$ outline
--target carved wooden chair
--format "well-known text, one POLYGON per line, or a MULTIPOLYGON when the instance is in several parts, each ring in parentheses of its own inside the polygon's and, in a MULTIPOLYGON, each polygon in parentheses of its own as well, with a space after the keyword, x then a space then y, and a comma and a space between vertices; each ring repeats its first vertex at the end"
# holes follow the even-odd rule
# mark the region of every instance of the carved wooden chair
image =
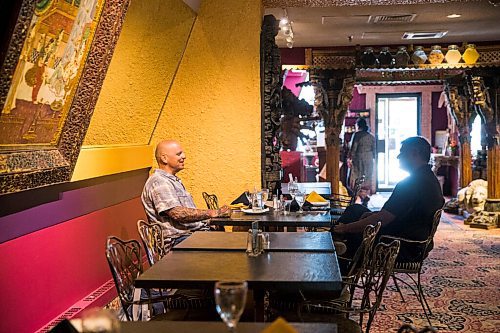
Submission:
MULTIPOLYGON (((302 320, 307 321, 325 321, 324 317, 329 315, 324 313, 314 313, 314 309, 330 309, 338 313, 344 314, 348 318, 353 315, 359 315, 358 326, 362 328, 365 314, 369 315, 365 327, 365 333, 369 332, 376 313, 382 301, 383 294, 388 281, 392 273, 400 245, 399 241, 394 241, 389 244, 381 243, 377 244, 372 254, 367 262, 367 266, 359 273, 353 282, 344 282, 350 288, 350 300, 347 302, 338 302, 338 300, 306 300, 301 304, 300 311, 302 320)), ((329 314, 330 318, 326 317, 326 320, 334 322, 338 321, 338 315, 329 314)))
POLYGON ((404 238, 385 235, 381 236, 381 241, 386 241, 397 240, 401 242, 402 246, 414 246, 418 247, 420 251, 418 257, 414 260, 410 262, 397 260, 395 266, 392 276, 395 286, 403 302, 405 301, 401 291, 398 285, 398 281, 401 282, 410 288, 416 296, 420 303, 429 324, 432 326, 429 315, 433 315, 424 294, 421 282, 421 277, 424 260, 430 251, 432 242, 441 218, 442 209, 439 209, 434 215, 431 231, 427 239, 422 241, 409 240, 404 238), (404 274, 409 277, 413 285, 398 277, 397 274, 404 274), (416 274, 416 279, 412 276, 416 274))
POLYGON ((146 290, 148 297, 141 297, 141 289, 134 288, 134 283, 137 277, 143 272, 141 248, 139 243, 135 240, 124 241, 119 238, 114 236, 107 237, 106 248, 106 256, 113 278, 123 310, 128 321, 140 319, 137 315, 139 306, 142 311, 141 319, 147 319, 153 312, 153 303, 160 303, 160 308, 164 309, 162 303, 167 301, 171 296, 161 292, 154 296, 151 296, 150 290, 146 290))
POLYGON ((214 194, 209 194, 206 192, 202 192, 203 197, 206 203, 208 209, 212 209, 214 210, 219 209, 218 200, 217 196, 214 194))
POLYGON ((140 220, 137 223, 138 232, 140 236, 141 240, 146 251, 148 261, 151 266, 169 252, 173 245, 173 239, 171 238, 164 237, 162 230, 163 227, 157 223, 150 223, 140 220))

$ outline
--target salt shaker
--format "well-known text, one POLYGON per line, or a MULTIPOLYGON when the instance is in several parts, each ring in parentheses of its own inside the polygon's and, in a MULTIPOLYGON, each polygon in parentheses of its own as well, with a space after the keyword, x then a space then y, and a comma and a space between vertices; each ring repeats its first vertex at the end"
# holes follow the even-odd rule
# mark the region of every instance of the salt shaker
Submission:
POLYGON ((277 195, 273 195, 272 199, 273 203, 273 209, 276 211, 280 210, 279 209, 279 204, 277 195))

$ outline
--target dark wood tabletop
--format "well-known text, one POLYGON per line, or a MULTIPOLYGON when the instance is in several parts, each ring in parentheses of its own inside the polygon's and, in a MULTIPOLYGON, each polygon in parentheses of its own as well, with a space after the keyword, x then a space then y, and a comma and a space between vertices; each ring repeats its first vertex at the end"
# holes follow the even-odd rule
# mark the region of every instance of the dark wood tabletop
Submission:
MULTIPOLYGON (((228 330, 223 322, 204 322, 182 321, 150 321, 148 322, 122 322, 120 333, 167 332, 182 333, 197 333, 201 332, 208 333, 227 333, 228 330)), ((300 333, 337 333, 337 325, 333 323, 289 323, 300 333)), ((261 332, 264 328, 268 327, 271 323, 240 322, 237 326, 238 333, 250 333, 261 332)))
POLYGON ((277 289, 295 291, 299 289, 304 290, 324 290, 337 291, 341 289, 341 278, 336 253, 302 252, 266 252, 256 257, 249 257, 244 251, 172 251, 147 270, 136 279, 135 286, 143 288, 183 288, 190 289, 213 288, 216 281, 223 280, 246 280, 250 289, 264 290, 273 290, 277 289))
POLYGON ((247 214, 240 211, 233 212, 230 218, 215 218, 211 219, 211 224, 222 226, 250 226, 253 221, 259 221, 259 227, 273 226, 274 227, 330 227, 332 224, 332 217, 328 211, 304 211, 301 215, 297 212, 291 212, 285 215, 281 212, 275 212, 272 208, 269 212, 262 214, 247 214))
MULTIPOLYGON (((291 251, 314 252, 335 252, 335 250, 330 232, 295 232, 291 233, 275 232, 269 232, 270 246, 264 251, 291 251)), ((246 251, 247 232, 196 232, 172 249, 179 251, 183 250, 187 251, 204 250, 246 251)))

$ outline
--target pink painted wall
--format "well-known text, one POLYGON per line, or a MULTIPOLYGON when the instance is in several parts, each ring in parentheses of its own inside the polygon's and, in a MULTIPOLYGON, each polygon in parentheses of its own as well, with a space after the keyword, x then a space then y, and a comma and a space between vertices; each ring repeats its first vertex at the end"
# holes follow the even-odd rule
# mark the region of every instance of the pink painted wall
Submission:
POLYGON ((295 96, 299 97, 302 87, 297 87, 296 84, 299 83, 306 81, 307 73, 308 72, 296 72, 292 70, 289 70, 285 79, 284 84, 288 89, 290 89, 295 96))
POLYGON ((0 332, 34 332, 42 327, 59 314, 110 279, 111 275, 105 256, 105 242, 108 235, 115 235, 123 239, 137 238, 136 221, 144 218, 144 213, 139 197, 70 220, 8 241, 0 244, 0 282, 2 299, 0 327, 0 332))
POLYGON ((351 110, 355 110, 366 109, 366 94, 360 94, 356 86, 353 91, 353 97, 350 104, 349 109, 351 110))

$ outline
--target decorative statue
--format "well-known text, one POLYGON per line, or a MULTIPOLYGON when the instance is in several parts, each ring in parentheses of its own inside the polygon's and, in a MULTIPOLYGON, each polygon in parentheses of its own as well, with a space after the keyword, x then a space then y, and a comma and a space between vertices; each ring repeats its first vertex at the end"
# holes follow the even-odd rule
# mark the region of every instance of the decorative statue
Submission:
POLYGON ((313 107, 304 100, 297 97, 287 87, 283 87, 282 92, 282 104, 283 116, 281 120, 281 143, 284 150, 296 151, 298 140, 299 138, 304 144, 306 136, 302 134, 300 130, 307 127, 300 124, 301 118, 298 117, 310 117, 313 111, 313 107))
POLYGON ((466 187, 461 189, 457 194, 459 204, 461 208, 465 210, 470 214, 483 211, 484 207, 487 197, 487 181, 482 179, 478 179, 473 181, 466 187))

